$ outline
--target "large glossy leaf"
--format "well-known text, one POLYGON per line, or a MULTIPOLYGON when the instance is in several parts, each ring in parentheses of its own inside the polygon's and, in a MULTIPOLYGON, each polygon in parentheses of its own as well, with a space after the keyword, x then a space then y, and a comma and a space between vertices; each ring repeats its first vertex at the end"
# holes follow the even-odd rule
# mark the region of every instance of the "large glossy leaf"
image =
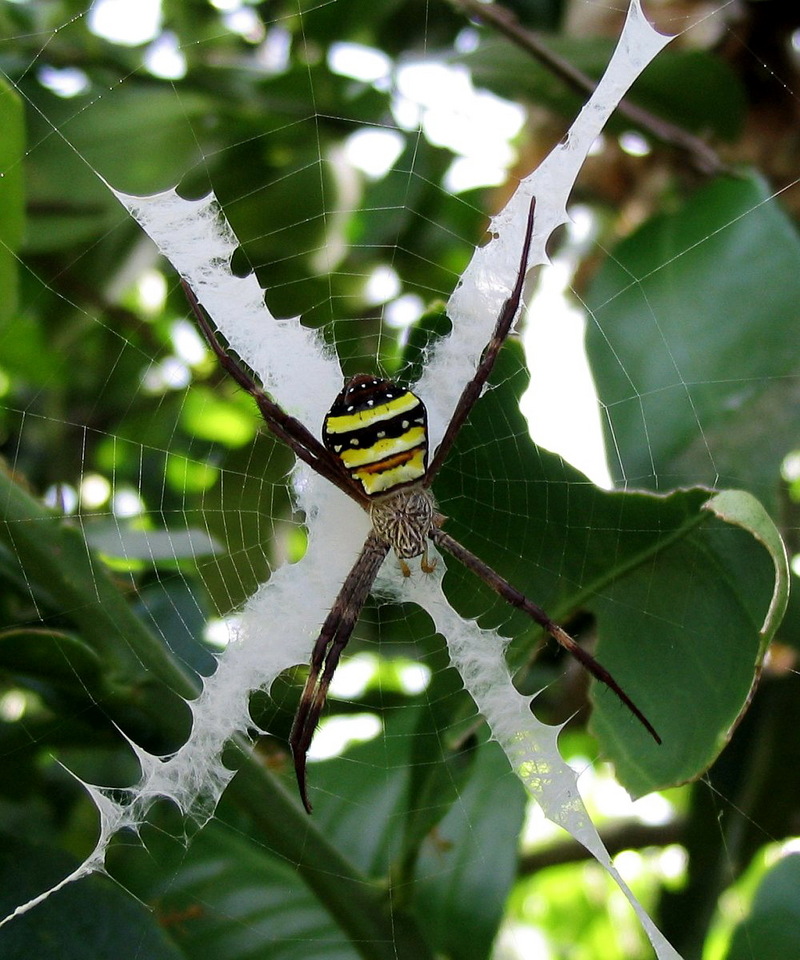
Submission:
POLYGON ((101 662, 96 652, 78 637, 64 632, 39 629, 6 630, 0 636, 0 664, 3 670, 45 680, 59 686, 70 688, 77 680, 88 686, 97 683, 101 673, 101 662))
POLYGON ((325 910, 291 863, 282 861, 252 839, 216 820, 199 833, 185 852, 181 844, 165 835, 158 837, 146 830, 149 853, 135 849, 115 854, 114 876, 156 907, 161 922, 181 949, 181 956, 196 960, 247 960, 254 957, 268 957, 272 960, 300 960, 311 955, 322 960, 354 960, 358 955, 337 923, 325 910))
POLYGON ((487 956, 498 929, 506 899, 514 881, 517 865, 517 839, 522 826, 525 804, 525 792, 512 773, 500 748, 493 741, 478 748, 474 772, 459 792, 458 801, 427 839, 418 862, 414 899, 419 922, 442 955, 477 960, 487 956))
MULTIPOLYGON (((616 698, 598 690, 594 727, 605 753, 616 761, 622 782, 635 794, 697 776, 713 761, 747 703, 765 645, 785 610, 787 569, 781 541, 763 510, 747 495, 725 494, 721 501, 707 489, 681 490, 668 496, 600 491, 558 457, 532 445, 516 403, 528 380, 512 350, 505 350, 496 378, 497 386, 479 402, 436 488, 443 512, 451 517, 447 529, 562 622, 582 609, 596 615, 597 654, 659 731, 665 743, 658 747, 616 698)), ((458 609, 516 639, 511 654, 519 664, 537 633, 528 620, 493 598, 475 576, 449 561, 445 587, 458 609)))
MULTIPOLYGON (((451 758, 437 731, 430 731, 430 709, 407 704, 404 710, 385 713, 385 729, 377 738, 349 749, 343 757, 310 766, 311 799, 318 798, 314 814, 323 826, 325 833, 347 852, 349 859, 367 875, 381 879, 391 874, 396 880, 414 864, 421 843, 460 797, 455 789, 433 791, 431 781, 442 775, 436 766, 450 768, 445 775, 452 776, 457 761, 451 758), (412 762, 427 753, 427 764, 420 770, 412 768, 412 762), (418 822, 427 817, 427 830, 420 829, 418 822), (396 825, 389 831, 385 830, 388 823, 396 825)), ((476 753, 460 764, 457 778, 462 787, 474 773, 476 753)))
POLYGON ((390 716, 384 733, 375 740, 348 751, 345 757, 312 766, 310 773, 321 801, 315 811, 327 835, 370 876, 400 880, 393 897, 406 907, 410 901, 429 943, 442 955, 484 958, 497 932, 506 899, 516 874, 517 840, 524 813, 525 794, 496 743, 489 742, 473 747, 469 758, 443 759, 439 734, 424 728, 427 711, 411 708, 390 716), (450 787, 420 791, 419 782, 425 772, 410 767, 426 748, 417 743, 420 738, 428 742, 430 776, 456 778, 450 787), (419 847, 412 876, 401 873, 408 851, 402 846, 406 825, 414 823, 427 817, 428 830, 414 832, 419 847))
POLYGON ((674 212, 660 214, 620 244, 604 264, 587 295, 591 316, 586 340, 599 395, 607 411, 609 449, 619 453, 611 468, 617 480, 658 490, 695 482, 749 489, 774 508, 781 460, 796 444, 799 429, 797 326, 800 310, 800 237, 765 184, 755 177, 721 178, 698 191, 674 212))
MULTIPOLYGON (((214 960, 232 960, 261 955, 280 960, 293 957, 352 958, 358 953, 303 881, 294 865, 282 860, 257 842, 216 819, 194 838, 187 851, 159 820, 156 830, 144 828, 145 850, 117 847, 113 854, 113 875, 150 903, 186 956, 214 960)), ((392 897, 395 911, 414 909, 430 943, 444 955, 484 958, 498 929, 505 902, 516 872, 517 840, 524 809, 524 793, 496 745, 488 743, 477 749, 468 782, 460 793, 458 803, 422 841, 416 872, 395 887, 392 897), (479 891, 480 910, 472 906, 479 891)), ((411 709, 393 715, 383 736, 348 751, 343 757, 311 765, 310 774, 318 803, 313 820, 333 842, 379 886, 397 881, 399 841, 414 798, 407 790, 408 759, 414 748, 416 710, 411 709)))
POLYGON ((592 727, 615 763, 619 778, 636 795, 696 777, 716 759, 750 699, 766 646, 783 618, 788 594, 788 571, 784 550, 773 524, 759 503, 748 493, 729 491, 710 497, 688 516, 673 543, 661 544, 589 606, 597 616, 600 641, 597 653, 650 717, 664 740, 658 747, 642 732, 621 723, 620 708, 607 691, 596 688, 592 727), (644 671, 648 682, 640 689, 639 678, 644 671))
POLYGON ((32 112, 32 131, 37 143, 53 135, 51 124, 57 126, 70 145, 56 138, 52 149, 33 151, 28 188, 31 202, 37 212, 27 237, 28 249, 38 252, 57 250, 68 244, 73 247, 123 219, 117 202, 97 176, 98 172, 117 186, 141 193, 173 186, 198 154, 198 143, 187 120, 207 108, 207 100, 185 92, 179 99, 172 91, 133 84, 119 85, 100 98, 90 91, 86 95, 64 100, 35 85, 25 91, 40 112, 32 112), (61 197, 69 197, 69 204, 61 203, 61 197))
MULTIPOLYGON (((3 491, 4 511, 0 529, 0 539, 12 554, 16 568, 33 596, 44 608, 67 612, 74 627, 80 632, 81 642, 97 654, 109 680, 130 683, 137 676, 146 676, 148 684, 155 685, 158 676, 170 703, 184 705, 177 692, 190 697, 195 688, 192 681, 135 614, 125 597, 102 564, 87 548, 86 543, 77 526, 49 511, 5 474, 0 471, 0 487, 3 491), (146 670, 141 663, 148 658, 145 648, 152 657, 146 670)), ((167 712, 166 705, 161 704, 162 718, 167 712)), ((85 665, 88 659, 84 655, 80 661, 85 665)))

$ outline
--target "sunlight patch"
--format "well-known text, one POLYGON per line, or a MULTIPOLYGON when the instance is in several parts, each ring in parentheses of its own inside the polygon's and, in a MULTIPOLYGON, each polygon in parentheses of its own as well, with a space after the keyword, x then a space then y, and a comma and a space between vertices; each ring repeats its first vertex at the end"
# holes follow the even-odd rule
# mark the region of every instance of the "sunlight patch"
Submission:
POLYGON ((152 40, 157 36, 161 25, 161 0, 97 0, 91 7, 89 15, 89 27, 93 33, 113 43, 128 46, 136 46, 152 40))
POLYGON ((145 55, 145 63, 150 73, 159 78, 178 80, 185 76, 187 71, 187 64, 176 37, 172 32, 163 32, 149 47, 145 55))
POLYGON ((371 178, 378 179, 384 176, 393 166, 402 152, 405 144, 404 138, 394 130, 363 129, 355 132, 345 141, 345 155, 351 164, 371 178))
POLYGON ((349 746, 371 740, 379 735, 383 727, 377 716, 365 713, 344 717, 330 717, 321 722, 308 753, 308 761, 319 761, 342 755, 349 746))
POLYGON ((380 50, 360 44, 341 42, 331 45, 328 56, 328 64, 333 72, 350 78, 372 83, 388 78, 392 65, 391 60, 380 50))
POLYGON ((50 66, 43 66, 38 73, 38 79, 42 85, 60 97, 67 98, 76 96, 86 91, 90 85, 89 80, 85 72, 78 68, 71 67, 57 68, 50 66))

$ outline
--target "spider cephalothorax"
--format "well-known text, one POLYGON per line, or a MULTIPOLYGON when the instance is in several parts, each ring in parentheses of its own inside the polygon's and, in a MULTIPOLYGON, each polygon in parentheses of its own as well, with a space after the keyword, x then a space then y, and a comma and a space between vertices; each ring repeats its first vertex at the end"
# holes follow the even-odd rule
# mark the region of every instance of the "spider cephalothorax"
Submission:
POLYGON ((534 227, 535 199, 531 202, 516 282, 500 312, 493 333, 482 354, 473 378, 466 384, 429 465, 427 419, 424 402, 411 391, 391 381, 360 374, 348 381, 324 419, 322 443, 298 420, 285 413, 220 345, 209 319, 189 287, 184 285, 200 328, 226 371, 254 398, 269 430, 293 449, 297 456, 368 512, 373 526, 352 569, 348 574, 314 644, 308 676, 289 737, 301 796, 307 811, 311 810, 306 788, 306 757, 334 672, 388 551, 394 550, 405 576, 411 574, 406 560, 420 556, 423 573, 435 569, 427 554, 428 540, 458 559, 510 604, 526 613, 577 659, 595 677, 610 688, 646 728, 658 743, 662 742, 650 722, 606 670, 537 605, 442 529, 445 518, 436 511, 430 486, 485 385, 520 309, 534 227))
POLYGON ((435 514, 433 496, 419 485, 396 492, 370 504, 370 516, 374 532, 388 542, 399 559, 402 572, 406 576, 410 576, 410 569, 404 560, 422 556, 421 567, 423 572, 430 573, 435 567, 435 561, 429 561, 427 555, 427 541, 433 527, 435 514))

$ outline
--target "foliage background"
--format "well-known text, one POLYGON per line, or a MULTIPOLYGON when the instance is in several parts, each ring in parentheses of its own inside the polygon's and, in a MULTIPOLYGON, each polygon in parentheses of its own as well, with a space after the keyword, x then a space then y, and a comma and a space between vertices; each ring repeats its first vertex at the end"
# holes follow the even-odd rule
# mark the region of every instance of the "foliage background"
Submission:
MULTIPOLYGON (((333 44, 349 40, 378 48, 398 63, 412 56, 469 64, 476 82, 529 108, 516 173, 528 172, 559 138, 584 98, 491 29, 479 28, 477 49, 462 53, 467 14, 456 4, 252 4, 265 36, 280 34, 289 52, 283 70, 265 67, 262 45, 239 34, 209 2, 163 4, 163 30, 172 32, 188 64, 185 77, 165 81, 143 67, 144 48, 109 43, 92 34, 83 3, 5 3, 0 6, 3 182, 0 191, 0 432, 7 482, 71 516, 69 529, 52 532, 48 511, 28 515, 41 535, 42 555, 24 554, 7 485, 0 564, 0 678, 5 704, 0 734, 0 884, 5 911, 51 884, 92 848, 97 822, 85 793, 56 760, 90 782, 126 785, 136 767, 117 729, 157 754, 180 744, 188 721, 179 663, 206 674, 214 665, 201 636, 207 617, 234 609, 279 561, 302 550, 302 532, 283 483, 292 458, 261 433, 249 404, 202 359, 184 387, 151 386, 176 355, 176 321, 187 312, 173 278, 158 310, 147 309, 133 282, 151 262, 138 234, 94 171, 128 192, 149 193, 175 184, 194 197, 213 187, 242 243, 241 268, 254 267, 277 316, 302 314, 335 342, 347 373, 399 364, 400 338, 365 295, 365 277, 386 262, 425 303, 447 295, 507 188, 451 196, 441 185, 452 155, 412 132, 390 173, 375 182, 359 177, 341 160, 342 144, 356 128, 395 124, 387 91, 333 73, 326 57, 333 44), (91 580, 110 616, 102 622, 80 597, 81 530, 112 555, 109 506, 70 505, 70 494, 95 473, 140 497, 149 546, 162 526, 206 533, 182 558, 110 564, 109 581, 91 580), (163 646, 163 672, 143 671, 130 637, 148 629, 163 646), (86 90, 66 99, 46 87, 47 70, 75 67, 88 79, 86 90), (341 251, 325 267, 319 251, 341 251)), ((152 913, 100 878, 78 884, 0 932, 2 956, 220 957, 489 955, 499 927, 547 957, 646 957, 632 922, 617 919, 615 899, 581 854, 556 839, 533 847, 520 843, 522 793, 462 702, 459 685, 415 612, 375 606, 364 619, 358 642, 382 639, 393 654, 357 704, 335 702, 333 712, 379 711, 391 734, 390 777, 385 743, 373 741, 313 770, 327 801, 309 828, 252 773, 237 778, 212 823, 185 847, 182 825, 165 804, 139 845, 123 837, 111 853, 110 870, 152 913), (348 919, 332 910, 319 877, 327 871, 345 887, 353 875, 372 881, 348 919), (426 660, 436 684, 423 698, 404 694, 392 671, 405 655, 426 660), (383 943, 388 902, 393 933, 383 943), (405 770, 435 772, 404 781, 405 770)), ((795 332, 798 308, 797 63, 791 50, 800 19, 774 0, 716 9, 652 67, 637 90, 640 105, 708 141, 738 178, 702 166, 696 155, 652 137, 648 155, 632 156, 611 136, 580 177, 576 197, 594 210, 601 230, 573 279, 575 296, 590 309, 588 348, 617 456, 611 469, 620 485, 659 490, 699 483, 748 488, 762 499, 796 553, 798 388, 795 332)), ((633 821, 607 826, 614 849, 640 852, 637 886, 684 957, 799 957, 797 856, 775 857, 781 841, 799 834, 797 609, 791 609, 750 710, 704 780, 671 793, 675 818, 651 828, 633 821), (684 849, 686 869, 672 878, 660 850, 684 849)), ((570 62, 598 76, 619 30, 620 14, 608 4, 516 4, 519 19, 570 62)), ((284 743, 298 691, 289 679, 270 701, 254 698, 253 715, 275 735, 259 747, 266 778, 286 777, 284 743)), ((585 683, 570 672, 543 699, 548 718, 561 722, 586 703, 585 683)), ((533 691, 564 669, 549 654, 528 665, 522 681, 533 691)), ((578 757, 597 751, 579 716, 562 741, 578 757)), ((663 4, 660 28, 673 33, 692 4, 663 4)), ((125 532, 128 556, 135 551, 136 523, 125 532)), ((467 513, 461 524, 480 530, 480 517, 467 513)), ((519 447, 519 425, 505 427, 519 447)))

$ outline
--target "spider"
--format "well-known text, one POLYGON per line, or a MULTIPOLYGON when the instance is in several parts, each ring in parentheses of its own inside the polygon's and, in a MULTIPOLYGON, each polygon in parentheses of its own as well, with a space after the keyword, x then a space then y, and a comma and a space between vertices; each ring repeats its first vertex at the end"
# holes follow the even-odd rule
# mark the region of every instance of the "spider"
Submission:
POLYGON ((358 503, 369 514, 372 527, 325 620, 313 648, 308 675, 289 737, 300 796, 307 813, 312 813, 306 785, 306 758, 334 673, 384 559, 393 549, 405 577, 411 573, 407 560, 419 557, 422 572, 431 573, 437 562, 428 558, 428 540, 458 559, 509 604, 525 612, 596 678, 613 691, 660 745, 661 740, 653 726, 606 669, 538 606, 442 529, 446 518, 438 512, 430 487, 490 375, 498 355, 520 310, 535 219, 535 197, 530 205, 518 271, 512 291, 501 308, 492 336, 484 349, 474 375, 463 390, 439 446, 428 464, 427 414, 421 398, 395 382, 360 374, 348 380, 324 419, 321 443, 300 421, 284 412, 220 344, 209 318, 188 284, 182 284, 202 334, 224 369, 254 399, 269 430, 292 449, 299 458, 358 503))

